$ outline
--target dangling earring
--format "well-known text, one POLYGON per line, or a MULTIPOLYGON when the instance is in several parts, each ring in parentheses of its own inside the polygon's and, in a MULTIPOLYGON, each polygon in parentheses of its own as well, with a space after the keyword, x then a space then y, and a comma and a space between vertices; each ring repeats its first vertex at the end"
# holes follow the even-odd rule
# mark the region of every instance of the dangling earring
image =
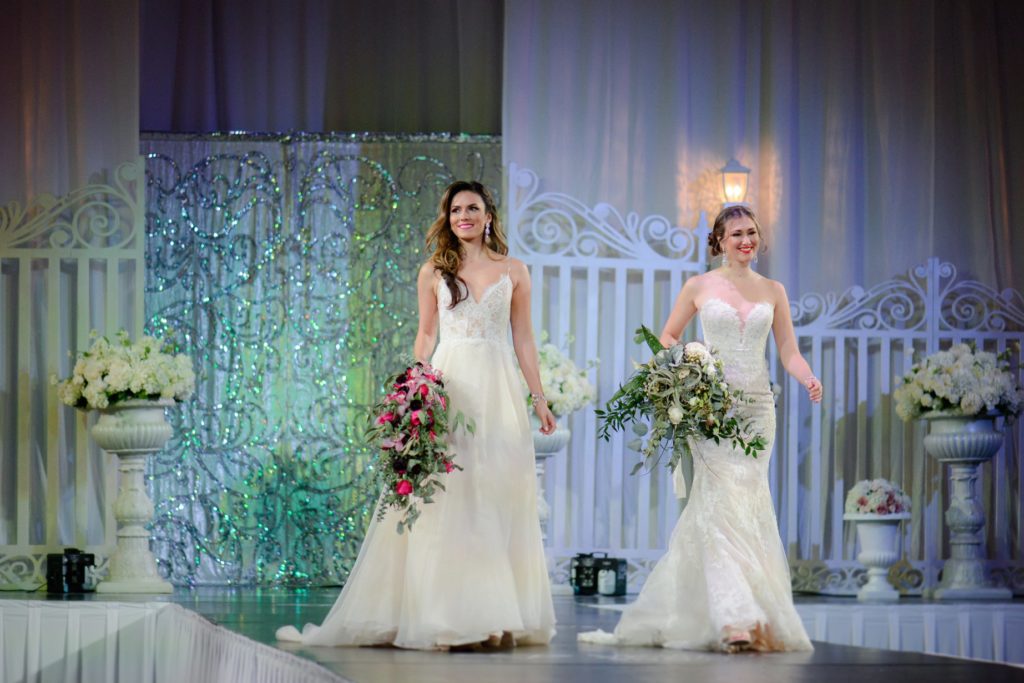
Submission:
POLYGON ((727 267, 728 265, 728 261, 727 256, 725 252, 723 252, 721 258, 721 267, 727 267))
POLYGON ((485 237, 489 238, 491 234, 491 225, 489 222, 485 227, 485 237))
POLYGON ((756 265, 758 262, 758 252, 755 251, 752 261, 752 265, 756 265))

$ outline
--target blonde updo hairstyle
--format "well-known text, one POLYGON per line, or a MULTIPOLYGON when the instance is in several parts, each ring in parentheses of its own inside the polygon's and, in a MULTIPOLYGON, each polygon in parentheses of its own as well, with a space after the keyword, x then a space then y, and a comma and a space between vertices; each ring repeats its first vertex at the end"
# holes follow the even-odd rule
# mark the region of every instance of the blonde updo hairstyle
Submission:
POLYGON ((460 180, 454 182, 447 187, 440 200, 437 217, 428 230, 426 240, 427 249, 433 252, 430 259, 436 272, 440 274, 451 295, 450 309, 468 296, 468 287, 458 274, 464 255, 464 248, 452 228, 450 222, 451 205, 455 196, 464 191, 472 192, 483 199, 485 213, 490 214, 490 235, 484 237, 485 245, 493 252, 500 255, 508 254, 508 247, 492 193, 481 182, 460 180))
POLYGON ((758 251, 762 253, 767 250, 763 232, 759 222, 754 213, 747 205, 736 205, 723 208, 715 219, 712 229, 708 236, 708 244, 712 258, 723 254, 721 243, 725 236, 726 224, 730 219, 746 217, 751 219, 756 229, 758 236, 759 247, 758 251))

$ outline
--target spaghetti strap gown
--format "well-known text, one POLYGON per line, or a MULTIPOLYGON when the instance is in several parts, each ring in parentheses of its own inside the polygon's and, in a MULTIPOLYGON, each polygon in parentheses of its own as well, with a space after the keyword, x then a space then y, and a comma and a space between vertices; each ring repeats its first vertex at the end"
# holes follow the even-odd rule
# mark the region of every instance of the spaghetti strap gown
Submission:
POLYGON ((779 531, 768 484, 769 461, 775 434, 775 409, 765 358, 766 343, 775 312, 770 302, 757 303, 744 320, 729 303, 712 297, 698 311, 707 343, 723 359, 726 381, 750 398, 740 408, 767 442, 767 448, 755 460, 725 442, 693 441, 694 480, 689 500, 672 533, 668 549, 649 576, 636 601, 627 606, 613 634, 597 631, 579 634, 582 642, 705 650, 720 650, 727 629, 750 630, 754 636, 751 648, 762 651, 796 651, 813 649, 793 604, 789 569, 779 531))
POLYGON ((401 648, 432 649, 474 643, 511 633, 517 644, 547 644, 554 635, 554 613, 537 511, 534 450, 518 368, 508 335, 513 284, 507 273, 485 290, 478 302, 470 295, 451 309, 447 286, 437 287, 441 341, 431 361, 443 374, 452 409, 475 421, 475 435, 460 431, 451 437, 456 463, 464 468, 445 477, 446 490, 433 503, 420 505, 422 513, 410 532, 396 533, 397 512, 389 511, 379 523, 374 517, 346 585, 322 625, 307 624, 301 632, 289 625, 278 629, 276 638, 310 645, 347 646, 390 644, 401 648))

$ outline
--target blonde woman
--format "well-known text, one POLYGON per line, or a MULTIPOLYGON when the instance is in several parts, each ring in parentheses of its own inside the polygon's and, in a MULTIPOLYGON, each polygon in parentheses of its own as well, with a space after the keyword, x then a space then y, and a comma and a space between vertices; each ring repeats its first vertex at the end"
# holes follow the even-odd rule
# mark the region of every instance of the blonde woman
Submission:
POLYGON ((688 324, 699 315, 707 344, 721 355, 727 384, 744 392, 742 415, 767 442, 767 448, 754 460, 727 442, 693 441, 694 479, 689 501, 670 538, 668 551, 652 571, 636 601, 627 607, 613 634, 594 632, 579 634, 582 642, 720 650, 724 652, 810 650, 812 646, 792 601, 789 571, 768 486, 768 468, 775 432, 775 409, 766 362, 766 341, 773 333, 783 367, 801 382, 813 402, 821 401, 823 387, 800 354, 784 287, 750 268, 763 244, 761 229, 752 210, 738 205, 721 211, 708 238, 712 256, 722 256, 722 266, 685 281, 662 331, 662 345, 676 344, 688 324))

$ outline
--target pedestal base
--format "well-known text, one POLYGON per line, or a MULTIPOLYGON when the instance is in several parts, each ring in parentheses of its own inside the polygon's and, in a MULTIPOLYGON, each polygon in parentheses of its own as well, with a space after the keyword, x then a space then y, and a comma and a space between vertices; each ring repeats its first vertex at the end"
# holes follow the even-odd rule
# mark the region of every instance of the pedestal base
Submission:
POLYGON ((861 602, 879 603, 888 602, 896 602, 900 600, 900 593, 889 585, 884 588, 879 588, 864 586, 857 592, 857 600, 861 602))
POLYGON ((943 588, 939 587, 933 592, 932 598, 936 600, 1011 600, 1013 597, 1012 591, 1004 587, 961 587, 943 588))
POLYGON ((153 594, 168 594, 173 592, 173 586, 168 582, 157 579, 137 579, 135 580, 121 580, 103 581, 98 584, 96 588, 96 593, 123 593, 128 594, 132 593, 153 594))

